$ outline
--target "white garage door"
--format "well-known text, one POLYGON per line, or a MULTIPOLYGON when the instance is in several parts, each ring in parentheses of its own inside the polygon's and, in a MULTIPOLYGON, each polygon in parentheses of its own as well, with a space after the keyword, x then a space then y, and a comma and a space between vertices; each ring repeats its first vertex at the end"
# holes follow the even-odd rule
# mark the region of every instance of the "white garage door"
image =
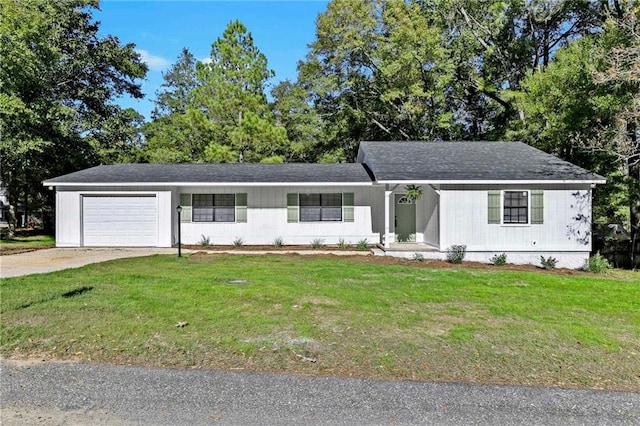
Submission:
POLYGON ((83 246, 156 246, 158 241, 157 230, 157 205, 155 196, 83 196, 83 246))

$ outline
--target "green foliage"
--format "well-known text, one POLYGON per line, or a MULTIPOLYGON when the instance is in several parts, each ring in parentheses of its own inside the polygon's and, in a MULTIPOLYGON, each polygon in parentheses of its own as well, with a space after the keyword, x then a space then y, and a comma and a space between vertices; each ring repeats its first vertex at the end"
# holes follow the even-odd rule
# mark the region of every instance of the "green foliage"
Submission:
POLYGON ((322 239, 313 239, 311 243, 312 248, 317 249, 321 249, 325 247, 324 240, 322 239))
POLYGON ((278 237, 274 239, 273 244, 275 248, 280 248, 284 246, 284 241, 282 237, 278 237))
POLYGON ((423 262, 424 260, 424 255, 416 252, 416 253, 413 254, 412 259, 414 261, 419 262, 423 262))
POLYGON ((286 128, 276 122, 274 112, 270 109, 264 92, 267 80, 274 76, 273 71, 267 68, 267 59, 254 44, 252 35, 242 23, 235 21, 229 23, 222 36, 212 43, 210 61, 198 62, 188 50, 184 49, 177 61, 164 76, 163 88, 157 95, 154 120, 144 128, 148 142, 145 152, 150 162, 215 162, 220 163, 243 162, 283 162, 293 155, 286 128))
POLYGON ((420 199, 422 196, 422 191, 421 187, 417 185, 411 184, 412 185, 407 185, 405 188, 405 194, 407 199, 414 201, 420 199))
POLYGON ((447 248, 447 261, 454 264, 459 264, 463 261, 466 254, 466 245, 453 245, 447 248))
POLYGON ((234 239, 232 244, 233 244, 234 247, 241 247, 244 245, 244 241, 242 238, 238 237, 234 239))
POLYGON ((494 255, 490 260, 491 263, 496 266, 502 266, 506 265, 507 261, 507 257, 506 253, 503 253, 499 255, 498 254, 494 255))
POLYGON ((210 246, 210 237, 203 234, 202 236, 201 234, 201 238, 199 242, 199 245, 206 247, 210 246))
POLYGON ((361 251, 370 249, 369 248, 369 243, 367 239, 361 239, 363 240, 359 240, 356 245, 357 250, 361 250, 361 251))
POLYGON ((138 79, 144 78, 147 70, 133 44, 122 45, 115 36, 99 36, 99 23, 93 20, 92 12, 97 9, 97 1, 81 0, 54 2, 43 0, 24 1, 0 0, 0 145, 2 160, 0 179, 8 191, 9 202, 14 205, 19 201, 28 207, 53 206, 52 193, 41 185, 42 180, 102 162, 127 160, 137 156, 131 152, 139 142, 136 131, 141 117, 131 110, 124 111, 112 102, 121 96, 142 97, 138 79))
POLYGON ((590 257, 586 263, 585 267, 585 271, 590 272, 597 273, 601 273, 605 272, 611 268, 611 265, 608 260, 604 257, 598 252, 596 254, 590 257))
POLYGON ((350 247, 350 243, 349 245, 343 238, 340 238, 338 241, 338 245, 337 243, 338 248, 342 249, 346 249, 346 248, 350 247))
POLYGON ((546 258, 542 255, 540 258, 541 265, 543 269, 554 269, 559 261, 557 259, 551 256, 550 256, 546 258))

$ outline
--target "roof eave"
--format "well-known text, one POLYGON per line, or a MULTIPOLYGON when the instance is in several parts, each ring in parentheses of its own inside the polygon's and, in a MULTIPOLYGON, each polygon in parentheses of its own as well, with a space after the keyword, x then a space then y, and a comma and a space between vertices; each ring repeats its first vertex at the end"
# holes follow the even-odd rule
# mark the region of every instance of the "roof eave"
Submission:
POLYGON ((452 185, 459 184, 471 185, 506 184, 602 184, 606 183, 606 179, 567 179, 545 180, 514 180, 512 179, 496 180, 431 180, 408 179, 404 180, 378 180, 374 182, 378 184, 410 184, 439 185, 448 184, 452 185))
POLYGON ((269 187, 300 186, 371 186, 375 183, 371 181, 346 182, 56 182, 51 180, 43 181, 43 186, 58 187, 126 187, 130 186, 143 187, 173 186, 182 187, 186 186, 195 187, 228 186, 235 187, 246 186, 269 187))

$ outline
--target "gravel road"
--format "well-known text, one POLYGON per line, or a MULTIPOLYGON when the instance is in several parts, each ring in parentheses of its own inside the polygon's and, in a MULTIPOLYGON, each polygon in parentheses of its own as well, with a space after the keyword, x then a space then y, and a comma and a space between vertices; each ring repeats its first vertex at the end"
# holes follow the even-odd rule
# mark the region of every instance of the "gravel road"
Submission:
POLYGON ((75 425, 88 424, 121 425, 153 424, 162 425, 240 424, 245 425, 260 424, 279 425, 290 424, 383 425, 387 424, 478 425, 491 424, 564 425, 640 425, 640 393, 461 384, 442 384, 402 381, 395 382, 337 378, 320 378, 256 373, 169 369, 52 362, 1 360, 0 389, 2 422, 5 426, 23 424, 52 425, 56 424, 75 425))

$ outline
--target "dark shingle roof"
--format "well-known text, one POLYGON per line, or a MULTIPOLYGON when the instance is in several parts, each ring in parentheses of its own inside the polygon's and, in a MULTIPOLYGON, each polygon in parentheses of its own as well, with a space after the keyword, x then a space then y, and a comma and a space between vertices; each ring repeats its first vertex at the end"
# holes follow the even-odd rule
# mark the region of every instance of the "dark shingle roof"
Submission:
POLYGON ((520 142, 362 142, 360 146, 359 161, 366 155, 366 162, 378 181, 396 181, 411 180, 434 181, 569 181, 604 181, 603 177, 520 142))
POLYGON ((196 183, 290 183, 299 182, 310 183, 314 182, 323 183, 371 183, 371 179, 366 170, 361 164, 252 164, 244 163, 242 164, 119 164, 98 166, 58 177, 45 181, 44 185, 73 184, 103 184, 196 183))

